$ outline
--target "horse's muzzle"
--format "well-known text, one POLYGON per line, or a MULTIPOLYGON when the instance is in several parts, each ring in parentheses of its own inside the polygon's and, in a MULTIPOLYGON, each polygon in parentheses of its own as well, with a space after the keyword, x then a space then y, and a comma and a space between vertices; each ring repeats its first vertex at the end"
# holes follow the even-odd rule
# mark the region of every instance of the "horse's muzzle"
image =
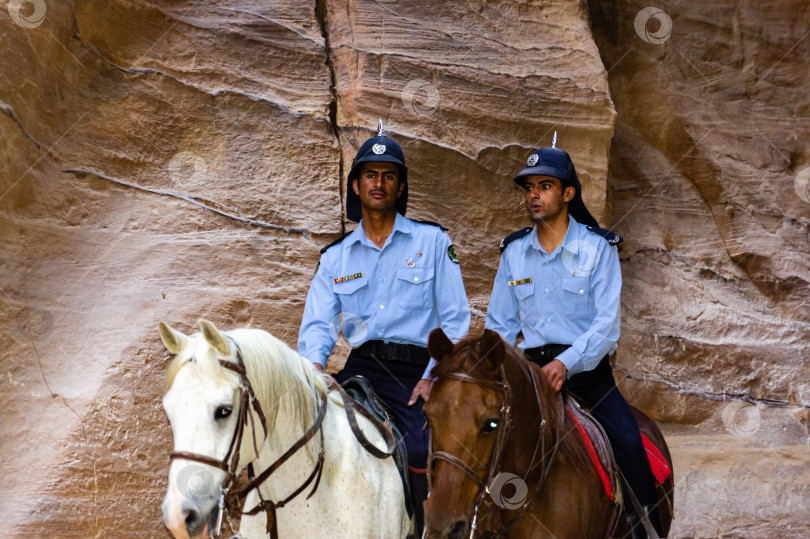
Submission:
POLYGON ((171 507, 168 503, 164 503, 162 509, 164 523, 171 533, 178 539, 195 539, 207 536, 207 532, 215 527, 216 524, 217 512, 212 510, 204 511, 197 502, 191 499, 185 498, 180 503, 180 507, 171 507))
POLYGON ((441 526, 435 527, 428 524, 428 530, 427 537, 430 539, 464 539, 468 534, 468 522, 465 520, 458 520, 454 521, 451 521, 441 526))

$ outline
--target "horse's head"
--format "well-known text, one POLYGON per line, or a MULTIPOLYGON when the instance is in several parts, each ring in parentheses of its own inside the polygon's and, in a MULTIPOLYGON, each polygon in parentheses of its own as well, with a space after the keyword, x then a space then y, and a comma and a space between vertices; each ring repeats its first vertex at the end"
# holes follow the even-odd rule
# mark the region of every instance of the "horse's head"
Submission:
POLYGON ((424 409, 431 428, 433 458, 427 463, 431 471, 431 492, 426 504, 425 518, 430 537, 460 538, 469 533, 468 526, 477 499, 484 488, 470 476, 474 474, 483 484, 487 481, 497 440, 502 429, 507 427, 503 424, 506 389, 503 385, 501 366, 507 353, 506 344, 496 332, 487 329, 480 338, 466 338, 454 346, 439 327, 429 335, 428 350, 437 363, 431 374, 437 378, 424 409), (461 463, 449 461, 456 457, 461 463))
MULTIPOLYGON (((200 320, 201 332, 189 337, 161 322, 159 329, 161 338, 166 347, 175 357, 169 369, 166 394, 163 399, 163 406, 171 424, 174 438, 174 452, 170 469, 168 490, 163 505, 164 523, 176 538, 206 537, 215 524, 221 484, 227 479, 227 472, 213 464, 217 461, 231 460, 232 452, 242 453, 236 457, 237 469, 253 458, 253 444, 245 443, 229 452, 240 415, 242 389, 239 374, 222 366, 220 361, 236 365, 236 351, 211 322, 200 320), (212 464, 183 457, 183 454, 210 457, 212 464)), ((251 433, 246 431, 245 438, 251 437, 251 433)))

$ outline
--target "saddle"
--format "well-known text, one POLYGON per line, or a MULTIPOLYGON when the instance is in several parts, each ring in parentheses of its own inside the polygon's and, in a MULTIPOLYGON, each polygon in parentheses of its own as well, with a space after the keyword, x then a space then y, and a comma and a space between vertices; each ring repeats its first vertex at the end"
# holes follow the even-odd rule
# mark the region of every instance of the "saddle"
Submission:
MULTIPOLYGON (((583 405, 572 395, 565 390, 564 395, 565 412, 573 421, 577 430, 585 443, 589 455, 609 499, 614 502, 614 508, 608 528, 607 537, 616 537, 620 527, 619 519, 624 510, 625 502, 621 485, 622 478, 607 436, 602 427, 583 405)), ((662 485, 672 474, 671 469, 663 456, 658 449, 642 432, 641 437, 654 476, 658 485, 662 485)))
POLYGON ((607 435, 601 426, 578 399, 566 391, 564 398, 565 412, 573 421, 579 433, 586 445, 588 452, 608 497, 617 504, 622 505, 622 493, 618 469, 607 435))
POLYGON ((340 384, 351 399, 353 404, 364 409, 380 423, 384 426, 391 429, 396 443, 396 449, 392 455, 401 476, 407 509, 409 517, 413 517, 413 509, 411 501, 411 489, 409 479, 407 454, 404 440, 398 427, 396 419, 392 411, 377 395, 365 377, 358 375, 352 377, 340 384))

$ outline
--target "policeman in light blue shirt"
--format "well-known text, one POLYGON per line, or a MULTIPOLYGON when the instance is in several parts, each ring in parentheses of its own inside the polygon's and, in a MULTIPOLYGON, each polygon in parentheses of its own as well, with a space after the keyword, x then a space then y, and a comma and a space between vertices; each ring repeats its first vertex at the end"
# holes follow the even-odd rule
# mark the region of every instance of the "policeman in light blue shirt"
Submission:
POLYGON ((406 219, 407 193, 407 170, 401 148, 393 139, 383 134, 381 121, 379 134, 365 142, 358 152, 348 176, 346 209, 348 219, 359 223, 357 229, 324 249, 309 291, 299 335, 298 351, 322 370, 341 332, 353 348, 345 366, 335 377, 340 383, 357 374, 367 378, 379 396, 396 415, 407 448, 417 538, 422 534, 422 503, 427 495, 426 468, 428 436, 422 411, 423 400, 427 400, 432 383, 428 376, 433 364, 426 347, 430 331, 440 326, 454 342, 466 336, 470 321, 470 312, 454 247, 444 229, 438 225, 406 219))
MULTIPOLYGON (((540 365, 548 381, 558 391, 563 387, 586 403, 607 433, 619 467, 653 524, 660 529, 654 479, 632 410, 616 387, 608 358, 616 349, 620 331, 620 298, 622 281, 616 244, 623 240, 609 231, 600 229, 582 201, 580 184, 569 155, 555 147, 535 151, 514 181, 524 189, 526 208, 534 225, 512 234, 502 241, 500 265, 495 280, 487 314, 486 328, 497 331, 505 341, 514 344, 519 333, 525 338, 518 346, 530 360, 540 365)), ((634 538, 647 536, 629 502, 629 518, 634 538)))

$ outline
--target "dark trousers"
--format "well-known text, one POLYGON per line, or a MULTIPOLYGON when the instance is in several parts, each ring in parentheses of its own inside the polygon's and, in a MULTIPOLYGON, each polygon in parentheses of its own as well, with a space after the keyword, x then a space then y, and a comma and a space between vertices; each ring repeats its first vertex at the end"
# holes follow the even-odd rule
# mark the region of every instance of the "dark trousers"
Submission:
MULTIPOLYGON (((638 424, 629 405, 616 386, 607 355, 605 356, 595 369, 573 375, 565 383, 563 387, 589 407, 592 414, 602 426, 608 437, 616 459, 617 464, 642 506, 657 504, 655 480, 642 442, 638 424)), ((529 349, 526 353, 527 358, 541 366, 547 364, 552 359, 540 358, 529 349)), ((625 507, 629 513, 635 512, 628 498, 625 507)))
POLYGON ((414 509, 414 523, 415 537, 421 537, 423 524, 423 503, 427 496, 427 487, 426 468, 429 438, 428 428, 424 428, 426 421, 422 413, 423 402, 420 398, 412 407, 407 405, 414 387, 420 381, 427 365, 418 363, 409 363, 359 356, 353 351, 342 370, 333 377, 340 383, 356 375, 362 375, 367 379, 380 399, 392 410, 396 417, 397 425, 404 439, 410 471, 411 499, 414 509))
POLYGON ((409 466, 416 471, 425 472, 429 438, 427 428, 423 430, 426 420, 422 413, 423 402, 420 398, 412 407, 407 405, 414 387, 422 377, 426 365, 350 355, 343 369, 333 377, 340 383, 356 375, 362 375, 367 379, 380 399, 390 407, 395 416, 406 446, 409 466))

